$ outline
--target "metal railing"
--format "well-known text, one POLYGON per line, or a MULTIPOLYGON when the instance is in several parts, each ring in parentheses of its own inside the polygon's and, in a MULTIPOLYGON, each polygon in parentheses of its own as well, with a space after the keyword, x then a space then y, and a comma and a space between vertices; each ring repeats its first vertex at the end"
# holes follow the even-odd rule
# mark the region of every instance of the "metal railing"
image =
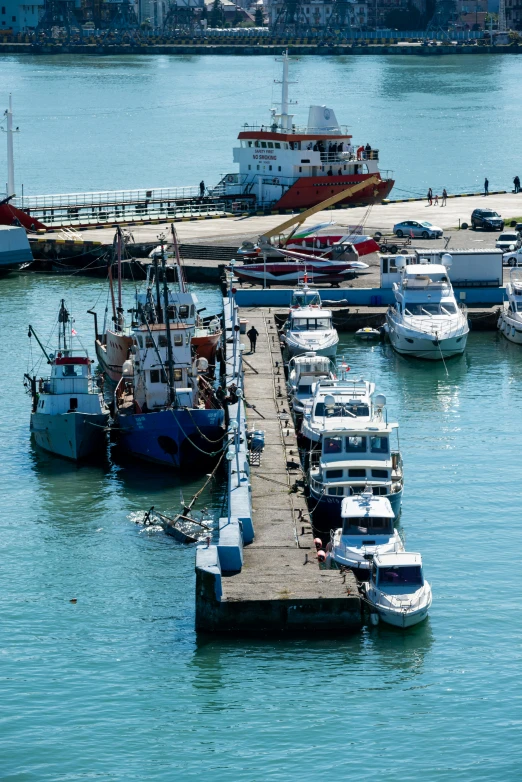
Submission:
POLYGON ((198 186, 187 186, 189 187, 165 188, 154 188, 134 190, 124 190, 38 195, 31 195, 13 199, 14 205, 25 210, 37 210, 70 207, 97 206, 123 204, 146 204, 153 201, 166 202, 172 202, 187 199, 191 199, 200 196, 200 190, 198 186))
POLYGON ((460 310, 454 317, 444 317, 427 315, 422 317, 416 316, 411 316, 405 313, 403 317, 399 318, 398 314, 392 315, 393 319, 405 327, 438 338, 445 338, 451 335, 457 337, 463 335, 467 327, 467 310, 464 305, 461 305, 460 310))

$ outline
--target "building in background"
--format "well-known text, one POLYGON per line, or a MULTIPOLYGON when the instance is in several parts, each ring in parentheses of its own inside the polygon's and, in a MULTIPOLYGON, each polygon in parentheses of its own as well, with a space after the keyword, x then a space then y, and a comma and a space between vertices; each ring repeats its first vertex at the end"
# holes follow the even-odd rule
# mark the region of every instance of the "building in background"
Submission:
POLYGON ((277 32, 306 32, 313 29, 322 29, 331 31, 347 29, 365 29, 368 23, 369 3, 364 0, 266 0, 265 4, 270 28, 277 32))
POLYGON ((522 30, 522 0, 505 0, 505 8, 506 24, 508 29, 516 30, 518 31, 522 30))

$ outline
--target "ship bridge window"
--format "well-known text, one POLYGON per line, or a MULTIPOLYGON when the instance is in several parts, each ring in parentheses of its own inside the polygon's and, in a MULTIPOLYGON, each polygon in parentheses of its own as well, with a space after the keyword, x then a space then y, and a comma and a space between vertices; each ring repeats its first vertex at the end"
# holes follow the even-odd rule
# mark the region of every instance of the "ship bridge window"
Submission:
POLYGON ((148 335, 145 338, 145 347, 149 348, 154 346, 154 342, 152 336, 148 335))
POLYGON ((348 477, 351 478, 365 478, 366 476, 366 470, 362 468, 353 468, 348 470, 348 477))
POLYGON ((248 141, 248 147, 252 147, 252 141, 248 141))
POLYGON ((323 453, 328 455, 342 453, 342 437, 325 437, 323 444, 323 453))
POLYGON ((344 519, 342 535, 372 534, 370 533, 380 534, 393 533, 393 519, 376 517, 365 517, 355 518, 344 519))
POLYGON ((386 470, 376 469, 372 469, 371 473, 373 478, 388 479, 388 471, 386 470))
POLYGON ((346 439, 346 452, 351 453, 362 453, 366 452, 366 436, 347 436, 346 439))
POLYGON ((70 401, 69 412, 76 411, 78 408, 78 399, 76 398, 70 398, 70 401))
POLYGON ((175 334, 174 337, 174 344, 175 346, 179 346, 183 345, 183 335, 181 334, 175 334))
POLYGON ((260 145, 258 140, 256 140, 255 143, 255 147, 258 148, 259 148, 260 145))
POLYGON ((363 403, 349 403, 337 402, 333 405, 325 406, 324 402, 317 402, 315 408, 314 413, 316 416, 337 417, 341 417, 346 416, 350 418, 357 417, 365 417, 369 416, 369 406, 363 403))
POLYGON ((267 145, 269 149, 273 149, 273 142, 268 142, 267 145))
POLYGON ((174 369, 173 376, 174 374, 174 381, 176 382, 180 382, 182 379, 182 370, 180 369, 174 369))
POLYGON ((67 364, 62 367, 62 377, 81 377, 83 373, 83 366, 81 365, 67 364))
POLYGON ((387 454, 389 451, 389 441, 387 436, 370 436, 370 449, 372 453, 387 454))
POLYGON ((329 479, 338 479, 343 477, 343 470, 341 469, 334 469, 332 470, 327 470, 326 473, 326 478, 329 479))
POLYGON ((160 370, 156 369, 154 370, 150 370, 150 379, 151 383, 158 383, 160 382, 166 385, 167 381, 166 372, 162 369, 160 370))
POLYGON ((331 487, 327 490, 329 495, 338 496, 342 496, 344 493, 344 489, 341 485, 341 487, 331 487))
POLYGON ((261 148, 262 148, 266 149, 267 147, 267 143, 263 141, 261 143, 261 148))
POLYGON ((280 149, 281 147, 281 146, 280 142, 275 142, 274 145, 275 149, 280 149))
POLYGON ((170 304, 169 304, 167 310, 170 321, 176 319, 176 305, 170 304))
POLYGON ((159 347, 167 347, 167 336, 164 334, 160 334, 158 340, 159 347))
POLYGON ((189 315, 189 306, 187 305, 181 305, 179 308, 179 318, 182 319, 186 319, 189 315))

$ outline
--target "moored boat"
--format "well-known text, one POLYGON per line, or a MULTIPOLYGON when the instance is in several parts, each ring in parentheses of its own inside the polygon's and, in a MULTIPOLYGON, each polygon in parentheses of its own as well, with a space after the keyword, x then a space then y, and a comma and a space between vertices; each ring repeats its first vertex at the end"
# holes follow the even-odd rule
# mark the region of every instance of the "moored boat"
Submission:
POLYGON ((507 340, 516 344, 522 344, 522 280, 517 276, 520 272, 516 269, 512 269, 510 273, 510 279, 506 286, 507 301, 503 302, 503 306, 501 310, 497 324, 499 330, 507 340))
POLYGON ((321 380, 334 379, 335 366, 328 357, 317 355, 313 350, 291 358, 288 365, 288 380, 287 385, 290 402, 294 414, 298 416, 303 415, 306 406, 313 396, 315 384, 321 380))
POLYGON ((432 594, 430 585, 424 578, 421 555, 417 553, 403 552, 376 554, 373 559, 369 582, 364 585, 364 595, 371 613, 375 614, 385 623, 401 628, 408 628, 425 620, 432 602, 432 594))
POLYGON ((72 321, 62 299, 59 315, 58 348, 55 353, 47 353, 31 325, 28 334, 34 336, 51 366, 51 376, 37 380, 35 376, 25 375, 32 397, 31 429, 36 445, 49 452, 76 461, 86 458, 106 448, 106 429, 109 419, 109 411, 98 388, 91 375, 91 361, 85 351, 78 351, 72 348, 72 321))

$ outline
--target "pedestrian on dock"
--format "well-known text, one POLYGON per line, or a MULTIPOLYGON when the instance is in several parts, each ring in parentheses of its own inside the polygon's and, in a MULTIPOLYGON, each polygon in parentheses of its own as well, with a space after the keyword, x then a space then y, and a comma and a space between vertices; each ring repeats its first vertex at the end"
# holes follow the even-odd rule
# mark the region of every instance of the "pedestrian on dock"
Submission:
POLYGON ((200 196, 202 199, 205 195, 205 184, 203 180, 200 183, 199 187, 200 189, 200 196))
POLYGON ((487 177, 486 176, 484 183, 484 195, 487 196, 489 195, 489 182, 487 177))
POLYGON ((518 175, 517 174, 514 178, 513 182, 514 184, 514 191, 515 193, 519 193, 520 191, 520 179, 518 175))
POLYGON ((250 352, 255 354, 256 350, 256 344, 259 333, 253 325, 247 333, 247 335, 250 341, 250 352))
POLYGON ((432 189, 431 187, 428 189, 427 198, 429 205, 432 205, 433 197, 432 189))
POLYGON ((445 187, 442 192, 442 201, 441 206, 446 206, 447 196, 447 191, 445 187))
POLYGON ((434 203, 434 205, 437 206, 439 205, 439 198, 437 193, 435 196, 434 203))

